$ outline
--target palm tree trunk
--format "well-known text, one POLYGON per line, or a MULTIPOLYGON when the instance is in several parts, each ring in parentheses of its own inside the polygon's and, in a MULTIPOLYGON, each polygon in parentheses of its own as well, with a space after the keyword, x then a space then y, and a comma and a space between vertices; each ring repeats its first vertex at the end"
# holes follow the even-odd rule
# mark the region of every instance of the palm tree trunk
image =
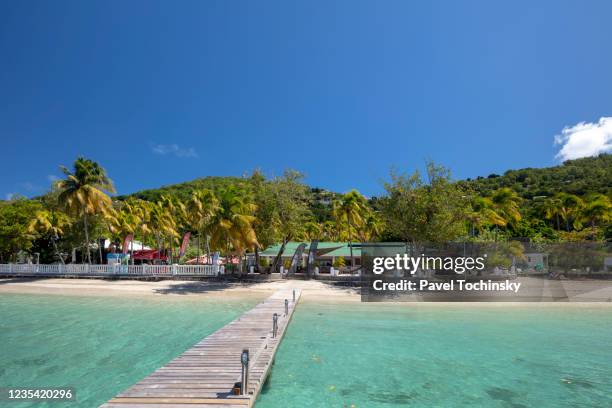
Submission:
POLYGON ((206 248, 207 264, 212 264, 211 257, 210 245, 209 243, 210 239, 208 235, 205 235, 206 244, 206 248))
POLYGON ((275 273, 278 266, 279 260, 281 259, 282 255, 283 254, 287 243, 287 239, 283 237, 283 241, 281 247, 272 264, 271 271, 271 273, 275 273))
POLYGON ((354 269, 355 264, 354 255, 353 257, 352 239, 351 222, 350 213, 347 213, 348 234, 349 242, 349 246, 351 261, 351 269, 354 269))
POLYGON ((260 273, 260 257, 259 253, 258 246, 255 246, 255 271, 258 273, 260 273))
POLYGON ((197 242, 197 260, 196 264, 200 265, 200 233, 198 233, 197 242))
POLYGON ((88 265, 89 264, 91 264, 91 256, 89 248, 89 235, 87 219, 87 213, 85 212, 83 217, 84 225, 85 238, 86 242, 85 243, 85 247, 87 254, 88 265))
POLYGON ((103 249, 105 241, 104 239, 101 246, 99 242, 99 250, 100 264, 103 264, 103 249))
POLYGON ((56 234, 54 238, 52 238, 53 244, 56 254, 58 257, 61 263, 61 264, 65 264, 64 260, 59 251, 56 240, 60 239, 59 238, 56 234))

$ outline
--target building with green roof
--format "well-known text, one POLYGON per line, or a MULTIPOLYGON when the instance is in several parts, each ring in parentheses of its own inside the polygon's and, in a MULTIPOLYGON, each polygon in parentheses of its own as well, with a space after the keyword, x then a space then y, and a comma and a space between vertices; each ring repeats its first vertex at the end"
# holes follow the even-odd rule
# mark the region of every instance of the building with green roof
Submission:
MULTIPOLYGON (((348 242, 334 242, 320 241, 317 245, 315 261, 320 267, 324 268, 332 266, 336 258, 343 257, 348 265, 350 264, 351 251, 348 242)), ((286 244, 285 249, 282 255, 282 260, 291 259, 300 244, 305 243, 306 247, 302 255, 302 265, 306 265, 307 260, 310 247, 310 242, 305 242, 291 241, 286 244)), ((278 254, 281 244, 277 244, 267 248, 260 253, 260 257, 265 258, 271 263, 278 254)), ((356 265, 361 265, 361 248, 355 243, 353 243, 353 255, 356 265)))

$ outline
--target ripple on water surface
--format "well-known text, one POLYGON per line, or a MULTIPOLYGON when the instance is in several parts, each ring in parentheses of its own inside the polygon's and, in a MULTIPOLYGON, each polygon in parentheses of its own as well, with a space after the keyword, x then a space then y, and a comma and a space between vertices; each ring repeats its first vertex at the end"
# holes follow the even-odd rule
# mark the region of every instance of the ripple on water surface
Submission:
POLYGON ((524 307, 479 307, 459 305, 446 307, 421 305, 416 306, 368 304, 326 306, 304 303, 298 308, 277 355, 272 374, 257 404, 257 408, 307 407, 462 407, 484 406, 513 408, 542 406, 567 407, 593 407, 612 406, 612 310, 600 308, 555 308, 532 305, 524 307))
POLYGON ((232 320, 256 304, 256 300, 236 301, 214 301, 195 299, 157 298, 74 297, 31 295, 0 295, 0 387, 48 387, 71 386, 76 389, 77 401, 46 404, 28 402, 10 403, 10 407, 70 407, 87 408, 96 407, 175 357, 204 337, 232 320))

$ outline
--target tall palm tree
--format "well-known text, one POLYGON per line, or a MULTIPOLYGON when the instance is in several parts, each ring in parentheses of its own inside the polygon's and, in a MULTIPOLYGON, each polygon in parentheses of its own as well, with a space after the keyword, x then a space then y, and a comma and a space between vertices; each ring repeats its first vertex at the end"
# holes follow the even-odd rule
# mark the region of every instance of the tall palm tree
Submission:
POLYGON ((225 249, 227 256, 233 251, 241 255, 245 249, 253 249, 258 243, 253 224, 255 220, 254 215, 256 208, 247 192, 233 186, 218 191, 219 207, 211 221, 210 227, 211 237, 211 244, 215 247, 221 249, 225 249))
POLYGON ((321 224, 318 223, 314 221, 309 221, 304 224, 304 237, 307 241, 311 241, 320 239, 322 232, 321 224))
POLYGON ((206 248, 208 261, 210 261, 210 251, 208 241, 208 234, 212 221, 220 208, 219 201, 212 190, 204 189, 205 190, 194 191, 186 206, 187 220, 191 230, 197 233, 197 258, 199 264, 200 254, 200 236, 206 236, 206 248))
POLYGON ((507 222, 498 212, 492 200, 490 197, 484 197, 476 195, 471 200, 471 208, 468 212, 467 217, 472 229, 472 236, 476 235, 475 230, 481 232, 486 228, 491 226, 500 227, 506 226, 507 222))
POLYGON ((503 225, 498 225, 501 226, 513 225, 522 219, 522 216, 520 212, 520 204, 522 200, 518 194, 510 188, 505 187, 497 190, 492 194, 491 201, 495 211, 503 220, 503 225))
POLYGON ((381 219, 376 212, 372 211, 368 209, 364 215, 362 225, 359 226, 358 231, 358 237, 362 242, 366 242, 371 241, 377 238, 382 234, 383 228, 383 224, 381 219))
POLYGON ((173 239, 180 236, 177 231, 177 223, 170 209, 166 205, 165 200, 160 200, 151 204, 150 211, 150 218, 151 228, 156 238, 158 251, 161 251, 162 243, 167 239, 173 239))
POLYGON ((579 220, 580 214, 584 207, 584 203, 582 199, 576 195, 562 192, 555 195, 555 198, 560 201, 560 213, 566 224, 566 229, 568 233, 574 226, 574 222, 579 220))
POLYGON ((597 224, 606 223, 612 220, 612 204, 610 200, 606 195, 600 194, 593 194, 588 196, 585 204, 580 216, 581 220, 590 225, 594 234, 597 224))
POLYGON ((41 210, 36 212, 34 219, 30 223, 27 230, 31 233, 38 233, 50 236, 56 255, 63 265, 65 262, 58 249, 57 242, 64 233, 64 229, 72 223, 70 219, 64 212, 49 210, 41 210))
POLYGON ((557 195, 546 199, 543 205, 542 209, 544 213, 544 217, 549 220, 555 220, 557 230, 561 229, 560 223, 561 219, 564 215, 564 208, 562 202, 557 195))
POLYGON ((352 190, 341 197, 340 201, 335 204, 333 208, 333 214, 339 224, 345 223, 346 227, 349 244, 351 262, 351 266, 355 267, 355 259, 353 255, 352 242, 353 232, 356 227, 362 223, 364 214, 368 209, 366 200, 358 191, 352 190))
POLYGON ((66 178, 57 182, 57 186, 60 191, 58 198, 59 203, 64 207, 69 214, 73 214, 77 217, 82 218, 83 222, 85 237, 85 247, 87 254, 88 263, 91 263, 88 217, 109 212, 112 207, 112 201, 108 194, 115 192, 113 184, 106 174, 105 170, 96 162, 79 156, 74 163, 72 171, 63 166, 59 167, 66 177, 66 178))

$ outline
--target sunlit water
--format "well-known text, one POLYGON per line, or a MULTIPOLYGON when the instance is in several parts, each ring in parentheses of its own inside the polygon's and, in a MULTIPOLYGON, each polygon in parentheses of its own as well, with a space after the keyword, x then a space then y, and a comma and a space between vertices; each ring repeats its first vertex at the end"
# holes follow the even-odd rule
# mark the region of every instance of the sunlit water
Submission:
MULTIPOLYGON (((272 374, 257 404, 258 408, 322 407, 474 407, 612 407, 612 309, 540 307, 536 304, 523 307, 494 307, 368 304, 325 306, 301 302, 278 353, 272 374)), ((158 368, 205 336, 253 306, 255 301, 212 301, 162 297, 153 299, 2 295, 0 301, 0 386, 32 387, 73 386, 77 391, 77 401, 48 404, 0 402, 1 407, 96 407, 158 368)))
POLYGON ((414 407, 612 407, 612 309, 586 309, 552 308, 535 304, 518 308, 425 305, 408 306, 363 304, 346 306, 321 306, 304 303, 299 306, 278 353, 272 375, 257 404, 257 408, 304 407, 356 407, 361 408, 407 406, 414 407))
POLYGON ((0 406, 19 408, 26 407, 96 407, 155 370, 197 342, 255 305, 256 301, 232 301, 216 302, 174 298, 140 299, 105 297, 72 297, 29 295, 0 295, 0 387, 53 387, 70 386, 76 389, 77 402, 56 402, 49 404, 0 401, 0 406))

